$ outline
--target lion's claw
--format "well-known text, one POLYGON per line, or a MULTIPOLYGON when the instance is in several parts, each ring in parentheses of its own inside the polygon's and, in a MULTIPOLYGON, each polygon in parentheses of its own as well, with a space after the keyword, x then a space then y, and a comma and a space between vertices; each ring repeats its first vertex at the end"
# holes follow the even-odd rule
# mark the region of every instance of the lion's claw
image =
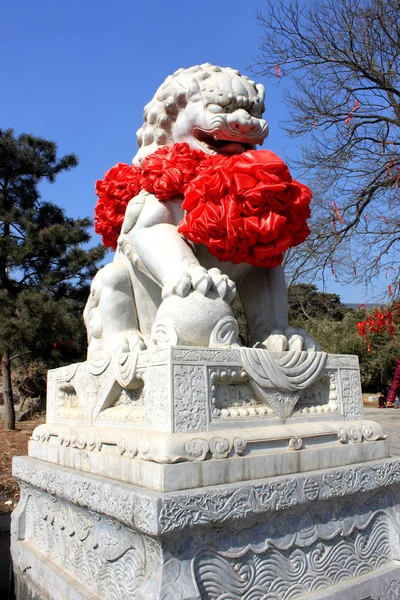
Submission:
POLYGON ((162 298, 164 299, 172 295, 176 295, 183 298, 187 296, 191 290, 192 284, 190 276, 186 271, 183 271, 177 279, 168 281, 163 288, 162 294, 162 298))
POLYGON ((212 284, 212 280, 208 272, 205 268, 199 266, 194 268, 191 274, 192 285, 194 289, 203 295, 206 296, 212 284))
POLYGON ((286 337, 283 332, 278 330, 273 330, 263 344, 266 348, 268 350, 272 352, 281 352, 287 350, 288 345, 288 341, 286 337))
POLYGON ((212 289, 217 292, 218 296, 230 304, 236 295, 236 287, 235 283, 219 270, 215 268, 208 270, 199 265, 187 271, 182 271, 176 279, 171 279, 164 285, 161 298, 165 299, 172 295, 183 297, 187 296, 192 289, 206 296, 212 289))
POLYGON ((271 333, 262 344, 268 351, 279 352, 287 350, 291 350, 313 352, 321 350, 320 346, 313 337, 308 334, 305 330, 288 327, 285 331, 281 330, 273 330, 271 333))
POLYGON ((228 303, 232 302, 236 295, 236 286, 234 282, 230 280, 228 276, 224 274, 217 268, 213 268, 209 270, 209 273, 212 278, 213 284, 219 296, 223 299, 225 299, 228 303))

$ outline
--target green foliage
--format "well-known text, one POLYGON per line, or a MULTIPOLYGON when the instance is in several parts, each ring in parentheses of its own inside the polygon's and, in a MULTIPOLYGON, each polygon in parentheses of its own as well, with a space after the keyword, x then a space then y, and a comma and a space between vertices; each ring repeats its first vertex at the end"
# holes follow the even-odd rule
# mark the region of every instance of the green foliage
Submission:
POLYGON ((392 377, 396 361, 400 355, 400 336, 395 336, 393 340, 388 333, 377 334, 370 336, 371 349, 368 353, 368 345, 364 337, 358 335, 356 323, 364 318, 366 314, 339 305, 335 310, 341 310, 343 315, 341 320, 335 320, 332 315, 321 313, 312 318, 308 318, 303 314, 299 313, 295 325, 302 327, 320 343, 322 350, 330 353, 345 354, 355 354, 359 356, 362 387, 364 391, 379 392, 387 383, 388 379, 392 377))
POLYGON ((343 319, 347 309, 340 301, 340 297, 336 294, 331 294, 318 292, 316 285, 305 283, 301 283, 290 286, 288 290, 289 318, 290 323, 294 323, 300 320, 316 318, 328 317, 334 321, 339 321, 343 319))
POLYGON ((98 264, 105 254, 101 245, 87 250, 84 246, 90 239, 91 219, 69 219, 60 207, 41 200, 38 186, 43 179, 53 183, 58 174, 77 166, 77 158, 73 155, 57 158, 57 144, 25 133, 16 137, 12 130, 0 130, 0 352, 9 351, 11 356, 19 355, 20 359, 34 360, 39 358, 45 361, 47 367, 57 366, 83 358, 86 346, 84 329, 81 315, 88 292, 88 285, 98 268, 98 264))

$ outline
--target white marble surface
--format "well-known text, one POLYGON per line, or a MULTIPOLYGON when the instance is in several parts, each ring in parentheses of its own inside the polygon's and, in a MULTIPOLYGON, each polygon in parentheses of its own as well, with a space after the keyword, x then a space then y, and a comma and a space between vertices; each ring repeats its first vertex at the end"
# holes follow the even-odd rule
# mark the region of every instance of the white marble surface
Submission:
POLYGON ((386 457, 388 453, 383 430, 375 423, 362 420, 363 410, 357 357, 295 351, 272 353, 264 349, 234 348, 194 348, 169 345, 136 353, 129 353, 97 362, 73 365, 49 372, 47 407, 47 422, 34 431, 29 447, 30 456, 65 466, 162 491, 222 484, 262 477, 326 468, 386 457))
MULTIPOLYGON (((286 286, 282 268, 267 269, 255 268, 248 263, 236 264, 218 261, 204 246, 188 243, 176 229, 184 215, 180 197, 163 203, 152 194, 142 191, 128 205, 113 263, 101 269, 94 279, 84 315, 89 339, 88 358, 95 361, 98 353, 111 354, 138 350, 161 342, 194 346, 224 346, 237 343, 237 326, 231 311, 230 304, 238 290, 247 319, 252 346, 257 343, 273 351, 292 349, 314 351, 320 347, 305 331, 289 327, 286 286), (229 328, 225 320, 228 316, 233 321, 229 328)), ((133 161, 134 165, 140 165, 145 157, 161 147, 185 141, 192 148, 211 154, 235 155, 262 144, 268 134, 268 125, 263 118, 265 91, 263 87, 231 68, 223 68, 207 64, 179 70, 165 80, 145 108, 144 123, 137 136, 139 149, 133 161)))
POLYGON ((287 423, 311 422, 317 420, 348 420, 361 419, 363 415, 361 388, 357 357, 293 351, 274 354, 262 349, 230 348, 219 349, 166 346, 138 353, 133 352, 100 360, 96 365, 88 362, 48 371, 47 422, 73 426, 129 427, 133 430, 163 431, 167 433, 265 426, 287 423))
POLYGON ((397 600, 400 587, 398 501, 400 487, 400 465, 398 459, 388 459, 339 468, 223 486, 163 494, 56 466, 31 458, 17 458, 14 463, 14 475, 23 485, 21 500, 12 518, 12 550, 19 597, 30 600, 45 597, 51 600, 109 598, 196 600, 227 597, 231 600, 250 600, 257 589, 260 595, 278 598, 304 598, 360 600, 368 590, 374 599, 397 600), (26 594, 32 588, 39 592, 37 596, 26 594))

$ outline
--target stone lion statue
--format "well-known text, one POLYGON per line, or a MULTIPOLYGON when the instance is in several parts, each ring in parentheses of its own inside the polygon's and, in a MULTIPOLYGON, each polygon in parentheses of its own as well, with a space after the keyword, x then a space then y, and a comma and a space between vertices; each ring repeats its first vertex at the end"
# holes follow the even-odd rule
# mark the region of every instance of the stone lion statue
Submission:
MULTIPOLYGON (((230 305, 238 292, 246 316, 251 343, 275 351, 294 349, 311 351, 317 349, 315 341, 304 331, 289 327, 286 286, 282 267, 270 268, 255 267, 246 262, 239 264, 218 260, 205 245, 190 243, 177 229, 184 215, 181 196, 164 203, 153 194, 141 190, 127 206, 113 262, 100 270, 93 281, 84 316, 89 342, 88 357, 91 361, 104 354, 124 353, 158 344, 175 344, 197 346, 228 346, 237 344, 237 323, 230 305)), ((183 142, 209 155, 220 154, 230 157, 251 150, 262 144, 268 133, 268 125, 263 118, 265 92, 263 87, 230 68, 222 68, 206 64, 185 69, 180 69, 166 79, 144 110, 144 123, 137 133, 139 149, 132 164, 140 167, 147 157, 161 147, 183 142)))

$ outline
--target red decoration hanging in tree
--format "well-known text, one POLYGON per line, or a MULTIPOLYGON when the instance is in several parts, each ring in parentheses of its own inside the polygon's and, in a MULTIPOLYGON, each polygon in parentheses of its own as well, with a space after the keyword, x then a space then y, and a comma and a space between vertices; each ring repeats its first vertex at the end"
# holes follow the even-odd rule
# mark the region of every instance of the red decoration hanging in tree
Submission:
MULTIPOLYGON (((375 309, 375 311, 364 320, 356 323, 358 335, 365 337, 368 345, 368 353, 371 349, 369 334, 380 334, 388 332, 391 337, 394 338, 394 324, 397 320, 400 312, 400 303, 393 308, 386 310, 379 308, 375 309)), ((366 305, 360 305, 360 307, 366 305)))

